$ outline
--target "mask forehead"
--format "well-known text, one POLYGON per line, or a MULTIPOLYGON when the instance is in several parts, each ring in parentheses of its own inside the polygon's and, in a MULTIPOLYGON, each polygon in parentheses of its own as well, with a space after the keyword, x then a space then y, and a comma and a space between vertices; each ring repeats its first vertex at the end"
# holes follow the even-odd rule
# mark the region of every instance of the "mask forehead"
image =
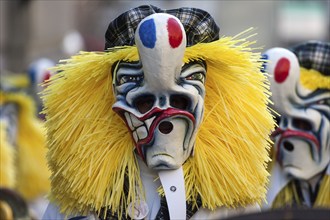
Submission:
POLYGON ((299 76, 300 70, 299 63, 296 56, 290 51, 286 49, 282 48, 274 48, 267 51, 265 55, 269 61, 266 66, 267 72, 272 75, 269 79, 271 83, 272 99, 274 101, 276 109, 280 114, 287 114, 291 112, 294 104, 301 102, 297 96, 297 84, 299 84, 299 76))
POLYGON ((138 48, 140 58, 145 76, 145 81, 149 83, 158 89, 160 89, 174 84, 174 80, 178 78, 180 73, 183 62, 183 58, 186 46, 186 34, 180 21, 175 17, 171 15, 163 13, 158 13, 149 16, 140 22, 135 34, 135 41, 138 48))

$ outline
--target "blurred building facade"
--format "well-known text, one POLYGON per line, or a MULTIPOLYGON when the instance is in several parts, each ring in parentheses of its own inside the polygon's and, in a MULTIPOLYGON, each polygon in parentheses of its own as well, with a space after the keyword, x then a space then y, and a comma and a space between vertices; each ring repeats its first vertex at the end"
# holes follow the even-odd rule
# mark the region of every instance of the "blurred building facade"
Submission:
POLYGON ((111 0, 107 1, 75 0, 44 1, 40 0, 1 0, 0 19, 0 49, 1 75, 6 71, 13 72, 24 72, 30 63, 41 57, 45 57, 57 62, 61 59, 66 59, 77 49, 92 51, 103 50, 104 40, 104 34, 110 21, 128 9, 145 4, 152 4, 161 8, 168 9, 180 7, 198 7, 206 10, 214 17, 221 29, 220 36, 233 36, 251 27, 257 28, 254 32, 259 34, 252 39, 257 41, 255 47, 261 47, 265 49, 276 46, 286 47, 298 42, 312 39, 329 41, 329 27, 330 7, 329 0, 299 1, 255 0, 242 0, 228 1, 224 0, 212 1, 177 1, 171 0, 145 1, 111 0), (81 34, 83 45, 78 44, 77 38, 71 37, 72 44, 64 43, 65 36, 72 32, 81 34), (71 44, 71 49, 64 48, 71 44))

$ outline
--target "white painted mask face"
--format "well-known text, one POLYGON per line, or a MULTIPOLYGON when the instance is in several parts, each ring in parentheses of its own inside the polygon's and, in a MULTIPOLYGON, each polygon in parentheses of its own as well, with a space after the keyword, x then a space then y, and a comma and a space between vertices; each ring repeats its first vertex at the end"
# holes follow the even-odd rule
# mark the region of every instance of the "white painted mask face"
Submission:
POLYGON ((182 25, 177 18, 169 14, 157 13, 147 17, 140 22, 135 34, 135 41, 139 51, 140 61, 135 63, 119 62, 114 73, 114 86, 116 101, 112 108, 124 119, 132 134, 137 152, 146 163, 149 168, 156 169, 175 169, 181 167, 188 157, 192 154, 197 130, 202 119, 205 91, 204 82, 206 72, 204 62, 192 62, 188 64, 183 64, 183 58, 186 45, 186 36, 182 25))
POLYGON ((266 71, 272 75, 270 78, 272 95, 275 109, 281 116, 279 126, 273 135, 275 140, 275 144, 277 156, 276 158, 285 173, 299 179, 307 180, 320 173, 325 170, 330 160, 330 127, 329 123, 330 117, 329 103, 330 99, 330 90, 321 89, 312 91, 307 89, 302 86, 299 80, 300 76, 300 69, 298 61, 295 55, 289 50, 282 48, 274 48, 267 51, 265 54, 269 61, 266 66, 266 71))

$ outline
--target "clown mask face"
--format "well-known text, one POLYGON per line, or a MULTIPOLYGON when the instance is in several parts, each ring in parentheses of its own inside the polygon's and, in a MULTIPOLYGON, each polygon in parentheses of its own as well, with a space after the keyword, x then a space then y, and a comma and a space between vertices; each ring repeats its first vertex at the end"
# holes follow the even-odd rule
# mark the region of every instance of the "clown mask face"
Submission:
POLYGON ((329 123, 330 115, 329 107, 330 91, 325 89, 308 90, 300 82, 300 69, 298 61, 295 55, 288 50, 281 48, 275 48, 265 52, 270 61, 266 68, 269 73, 273 75, 270 79, 271 83, 272 98, 276 109, 281 116, 279 126, 273 135, 274 137, 277 156, 277 160, 285 173, 298 179, 307 180, 320 173, 326 168, 329 163, 330 157, 330 127, 329 123))
POLYGON ((192 154, 197 130, 202 119, 205 90, 204 84, 206 72, 206 67, 202 61, 185 64, 182 62, 186 45, 186 36, 182 25, 177 18, 168 14, 158 13, 147 17, 140 22, 135 34, 135 41, 138 48, 140 58, 138 62, 128 62, 120 61, 117 65, 113 74, 116 99, 113 109, 124 119, 133 137, 137 153, 146 163, 149 168, 156 169, 178 169, 188 158, 192 154))

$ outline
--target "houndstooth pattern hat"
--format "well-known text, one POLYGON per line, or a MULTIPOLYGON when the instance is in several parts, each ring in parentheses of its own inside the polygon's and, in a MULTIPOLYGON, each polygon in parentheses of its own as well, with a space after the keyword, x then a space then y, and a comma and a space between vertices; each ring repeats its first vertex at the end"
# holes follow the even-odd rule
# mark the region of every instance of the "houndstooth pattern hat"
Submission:
POLYGON ((177 17, 183 25, 186 32, 187 40, 187 45, 188 47, 202 42, 205 43, 214 41, 219 39, 219 33, 220 29, 217 25, 214 20, 209 13, 200 9, 184 7, 182 8, 166 10, 161 9, 152 5, 144 5, 132 9, 122 14, 110 23, 107 29, 105 36, 105 49, 117 46, 131 46, 135 44, 134 39, 134 34, 137 27, 141 20, 150 15, 156 13, 167 13, 177 17))
POLYGON ((327 76, 330 76, 330 43, 328 42, 314 41, 308 41, 308 42, 301 44, 300 44, 296 46, 291 49, 296 55, 299 61, 300 65, 301 66, 307 69, 314 69, 327 76))

